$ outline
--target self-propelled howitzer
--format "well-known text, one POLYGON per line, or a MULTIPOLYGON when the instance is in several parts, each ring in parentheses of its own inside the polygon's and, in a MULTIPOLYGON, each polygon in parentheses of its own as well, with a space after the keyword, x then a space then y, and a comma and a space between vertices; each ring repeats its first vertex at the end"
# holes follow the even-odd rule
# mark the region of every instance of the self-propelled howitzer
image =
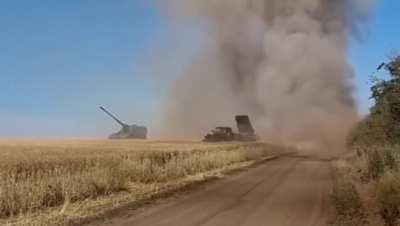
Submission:
POLYGON ((117 122, 122 128, 120 131, 109 136, 109 139, 147 139, 147 128, 143 126, 133 125, 129 125, 121 121, 111 113, 103 107, 100 107, 100 109, 117 122))

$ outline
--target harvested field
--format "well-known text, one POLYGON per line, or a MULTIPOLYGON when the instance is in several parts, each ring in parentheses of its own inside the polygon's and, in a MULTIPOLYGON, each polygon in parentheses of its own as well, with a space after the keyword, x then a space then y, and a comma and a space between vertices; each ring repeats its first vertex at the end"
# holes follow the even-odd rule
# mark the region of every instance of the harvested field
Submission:
POLYGON ((175 187, 195 181, 204 180, 203 175, 208 172, 221 170, 236 164, 261 159, 281 150, 275 146, 259 143, 242 144, 238 143, 207 144, 196 142, 182 142, 93 140, 1 140, 0 145, 0 224, 19 225, 61 225, 76 224, 107 210, 143 198, 150 194, 156 194, 171 186, 175 187))

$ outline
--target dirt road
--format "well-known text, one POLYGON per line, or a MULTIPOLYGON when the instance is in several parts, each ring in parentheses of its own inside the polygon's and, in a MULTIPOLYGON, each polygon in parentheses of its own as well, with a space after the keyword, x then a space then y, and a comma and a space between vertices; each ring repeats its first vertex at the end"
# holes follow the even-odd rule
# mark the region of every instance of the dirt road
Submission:
POLYGON ((325 226, 330 210, 328 203, 331 180, 330 163, 319 159, 306 157, 284 157, 258 166, 241 173, 227 177, 214 183, 207 185, 196 191, 184 197, 178 198, 156 206, 150 207, 133 216, 122 219, 116 219, 100 225, 105 226, 115 225, 120 226, 325 226))

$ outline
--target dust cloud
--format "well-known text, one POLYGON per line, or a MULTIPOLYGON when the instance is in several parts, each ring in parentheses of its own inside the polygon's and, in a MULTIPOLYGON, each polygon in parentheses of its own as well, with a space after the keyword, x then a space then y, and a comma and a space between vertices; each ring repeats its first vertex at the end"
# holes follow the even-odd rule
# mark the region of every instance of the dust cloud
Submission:
POLYGON ((259 136, 270 142, 328 149, 336 149, 343 145, 346 134, 358 117, 356 106, 353 97, 352 77, 353 71, 347 60, 348 38, 359 32, 368 15, 371 2, 364 0, 177 0, 170 0, 163 3, 168 7, 168 13, 174 17, 173 21, 192 21, 194 26, 199 23, 204 24, 207 39, 202 50, 191 62, 173 84, 165 104, 164 130, 169 136, 175 138, 199 139, 213 127, 221 125, 234 125, 234 114, 249 114, 259 136))

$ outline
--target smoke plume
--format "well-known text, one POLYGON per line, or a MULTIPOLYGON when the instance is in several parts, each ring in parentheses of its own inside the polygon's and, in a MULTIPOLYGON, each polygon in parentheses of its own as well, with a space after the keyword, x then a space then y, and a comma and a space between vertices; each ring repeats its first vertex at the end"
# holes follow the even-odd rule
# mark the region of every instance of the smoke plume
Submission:
POLYGON ((175 138, 199 138, 215 126, 224 125, 234 125, 234 115, 241 114, 249 115, 259 136, 270 142, 303 145, 311 145, 315 147, 336 148, 342 145, 347 132, 358 117, 352 94, 352 83, 353 72, 347 60, 347 46, 349 37, 360 30, 360 26, 366 19, 369 7, 366 0, 177 0, 170 0, 168 5, 173 15, 180 20, 199 22, 206 25, 207 39, 201 53, 196 56, 186 70, 174 83, 166 103, 165 129, 175 138))

